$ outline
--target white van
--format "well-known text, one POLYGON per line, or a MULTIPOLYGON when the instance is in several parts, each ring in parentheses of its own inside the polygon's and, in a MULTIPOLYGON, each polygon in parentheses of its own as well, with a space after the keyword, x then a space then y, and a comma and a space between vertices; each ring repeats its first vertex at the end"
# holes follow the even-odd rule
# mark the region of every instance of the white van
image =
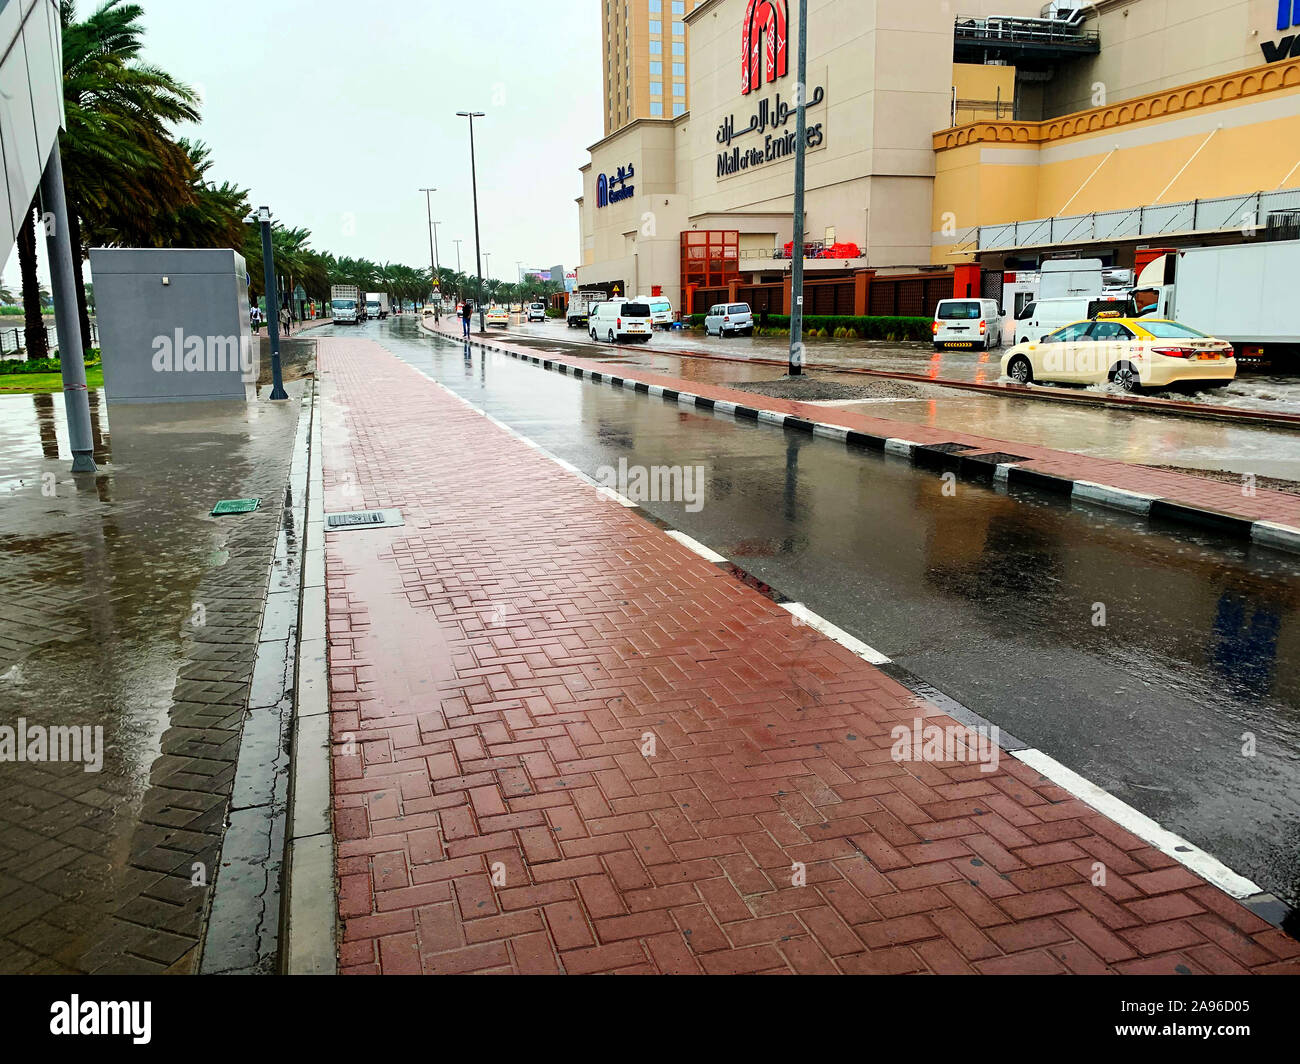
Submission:
POLYGON ((638 301, 648 304, 650 308, 653 329, 670 329, 674 323, 674 315, 671 302, 666 297, 639 297, 638 301))
POLYGON ((730 334, 752 336, 754 329, 752 310, 748 303, 714 305, 710 309, 705 320, 706 335, 716 334, 720 339, 730 334))
POLYGON ((1041 299, 1026 304, 1015 321, 1014 343, 1041 342, 1044 337, 1066 326, 1091 319, 1099 309, 1113 309, 1123 313, 1131 313, 1131 304, 1124 298, 1103 294, 1084 297, 1041 299))
POLYGON ((942 299, 936 308, 933 326, 933 346, 936 351, 948 349, 967 349, 988 350, 1003 344, 1001 311, 997 302, 989 299, 942 299))
POLYGON ((591 309, 588 320, 589 334, 593 340, 606 340, 611 343, 626 341, 648 343, 652 337, 651 310, 648 304, 641 302, 612 301, 600 303, 591 309))
POLYGON ((536 321, 543 322, 546 320, 546 305, 537 301, 527 306, 527 318, 528 322, 532 322, 536 321))

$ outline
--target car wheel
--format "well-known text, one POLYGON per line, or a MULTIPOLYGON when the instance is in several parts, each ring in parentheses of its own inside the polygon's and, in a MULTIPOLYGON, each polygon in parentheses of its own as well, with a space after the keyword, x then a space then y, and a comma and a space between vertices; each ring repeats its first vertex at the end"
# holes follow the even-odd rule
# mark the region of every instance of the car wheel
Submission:
POLYGON ((616 342, 616 337, 614 331, 611 329, 608 334, 608 342, 612 344, 616 342))
POLYGON ((1142 388, 1139 372, 1131 363, 1124 362, 1116 365, 1111 371, 1109 379, 1127 393, 1133 394, 1141 392, 1142 388))
POLYGON ((1010 379, 1021 384, 1031 384, 1034 379, 1032 365, 1027 358, 1022 355, 1012 359, 1008 366, 1007 374, 1010 379))

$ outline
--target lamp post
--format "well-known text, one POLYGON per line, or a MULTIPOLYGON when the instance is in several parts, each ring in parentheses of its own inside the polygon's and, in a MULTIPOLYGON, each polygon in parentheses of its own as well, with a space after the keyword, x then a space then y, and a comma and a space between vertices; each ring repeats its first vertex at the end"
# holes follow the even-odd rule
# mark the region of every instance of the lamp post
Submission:
POLYGON ((485 314, 482 301, 483 291, 483 280, 482 259, 480 247, 480 228, 478 208, 474 130, 474 118, 486 117, 484 112, 457 112, 457 117, 467 117, 469 124, 473 197, 476 255, 477 297, 479 316, 479 335, 486 335, 485 314))
POLYGON ((457 258, 457 273, 461 272, 460 246, 464 240, 461 239, 454 239, 453 242, 456 246, 457 258))
POLYGON ((798 52, 796 146, 792 261, 792 300, 790 324, 790 344, 788 372, 790 376, 801 376, 803 372, 804 239, 805 169, 807 138, 807 0, 799 0, 799 45, 798 52))
POLYGON ((431 214, 431 193, 436 192, 437 188, 423 188, 419 190, 426 194, 426 206, 430 240, 431 266, 433 270, 432 282, 433 290, 437 294, 440 290, 439 284, 440 280, 435 239, 435 230, 431 214))
POLYGON ((289 398, 284 388, 282 378, 279 329, 278 325, 279 301, 273 254, 270 207, 261 206, 256 213, 256 219, 260 225, 264 260, 265 296, 272 355, 272 385, 271 400, 285 400, 289 398))

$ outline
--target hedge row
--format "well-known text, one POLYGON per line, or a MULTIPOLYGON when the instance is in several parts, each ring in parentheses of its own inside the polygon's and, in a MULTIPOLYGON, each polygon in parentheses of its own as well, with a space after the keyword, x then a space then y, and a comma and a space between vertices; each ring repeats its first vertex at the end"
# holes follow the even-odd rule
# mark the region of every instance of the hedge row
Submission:
MULTIPOLYGON (((0 375, 55 373, 61 372, 60 359, 56 358, 31 360, 21 359, 6 359, 0 360, 0 375)), ((88 366, 98 362, 100 357, 100 352, 98 348, 92 348, 85 353, 85 361, 88 366)))
MULTIPOLYGON (((892 316, 810 315, 804 317, 804 335, 808 338, 837 338, 900 341, 907 340, 926 341, 932 338, 932 320, 928 318, 892 316)), ((768 314, 766 324, 761 324, 762 316, 755 314, 756 333, 763 335, 775 335, 788 334, 790 319, 785 315, 768 314)), ((706 315, 696 314, 691 317, 691 326, 703 328, 706 315)))

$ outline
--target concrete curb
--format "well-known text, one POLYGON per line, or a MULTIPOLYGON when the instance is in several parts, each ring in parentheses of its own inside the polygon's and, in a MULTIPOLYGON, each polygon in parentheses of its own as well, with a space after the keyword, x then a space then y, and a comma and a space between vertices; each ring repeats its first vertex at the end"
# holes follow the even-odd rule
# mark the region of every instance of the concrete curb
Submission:
POLYGON ((283 947, 280 967, 286 974, 335 974, 337 970, 337 901, 331 807, 331 759, 327 659, 322 437, 318 403, 314 405, 311 423, 302 591, 291 751, 292 765, 286 845, 286 871, 282 920, 283 947))
MULTIPOLYGON (((1269 521, 1255 519, 1087 481, 1077 480, 1023 467, 1014 455, 991 455, 985 458, 979 448, 956 444, 918 444, 903 439, 879 437, 770 410, 740 406, 648 384, 628 375, 617 376, 573 365, 553 356, 542 359, 472 337, 469 344, 559 373, 661 397, 687 407, 694 407, 795 431, 802 431, 906 459, 919 467, 960 474, 966 477, 1035 488, 1052 494, 1070 496, 1075 502, 1124 510, 1149 519, 1206 529, 1270 549, 1300 554, 1300 529, 1269 521)), ((429 334, 464 344, 465 340, 426 328, 429 334)))

